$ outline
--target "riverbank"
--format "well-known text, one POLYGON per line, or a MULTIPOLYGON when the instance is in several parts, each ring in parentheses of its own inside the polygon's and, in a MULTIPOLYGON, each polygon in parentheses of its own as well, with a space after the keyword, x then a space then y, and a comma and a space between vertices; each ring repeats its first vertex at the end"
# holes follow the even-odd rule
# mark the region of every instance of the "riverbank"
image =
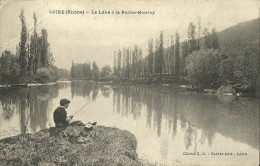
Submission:
POLYGON ((42 130, 34 134, 22 134, 17 136, 5 138, 0 141, 0 165, 38 165, 42 166, 59 165, 142 165, 138 158, 136 151, 137 143, 135 136, 131 133, 127 131, 108 127, 98 126, 89 131, 80 132, 80 136, 73 136, 78 130, 74 130, 68 134, 68 131, 66 134, 57 128, 51 128, 42 130))
POLYGON ((16 84, 4 85, 0 85, 0 88, 4 88, 17 87, 28 87, 43 86, 54 85, 58 83, 56 82, 50 82, 46 83, 35 83, 21 84, 16 84))
POLYGON ((260 96, 259 91, 258 93, 256 92, 254 93, 249 91, 243 91, 239 89, 235 89, 232 85, 222 86, 217 88, 211 89, 206 89, 197 87, 193 87, 192 85, 185 83, 158 83, 160 82, 154 83, 149 83, 149 84, 134 82, 113 82, 113 84, 115 87, 119 85, 122 86, 142 86, 157 87, 161 87, 164 93, 174 93, 179 92, 181 93, 186 92, 191 94, 202 93, 206 95, 218 95, 216 94, 223 96, 233 96, 246 97, 250 97, 259 98, 260 96), (224 92, 223 90, 219 91, 219 89, 223 89, 224 87, 224 92))

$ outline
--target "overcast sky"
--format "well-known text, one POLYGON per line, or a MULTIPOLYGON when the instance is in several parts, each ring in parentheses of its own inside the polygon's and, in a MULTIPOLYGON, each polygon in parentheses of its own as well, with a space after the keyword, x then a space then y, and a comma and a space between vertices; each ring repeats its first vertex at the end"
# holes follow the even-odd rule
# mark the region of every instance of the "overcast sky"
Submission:
POLYGON ((254 19, 259 17, 259 1, 248 0, 210 1, 199 0, 189 1, 155 1, 151 0, 143 1, 121 1, 117 0, 111 1, 103 1, 71 0, 60 1, 52 0, 53 1, 43 0, 28 1, 22 0, 2 0, 0 7, 0 47, 0 51, 7 49, 14 51, 20 40, 21 23, 19 17, 21 8, 24 8, 27 25, 28 30, 33 27, 33 12, 36 12, 39 24, 37 28, 39 33, 43 27, 47 30, 49 40, 55 61, 56 66, 68 69, 71 67, 72 59, 75 62, 82 62, 95 61, 101 66, 107 64, 112 65, 113 61, 114 51, 124 47, 133 47, 135 43, 143 48, 144 54, 148 53, 147 52, 148 39, 158 37, 161 30, 164 32, 164 46, 166 47, 171 35, 174 35, 177 30, 180 34, 180 41, 187 40, 187 27, 191 21, 197 26, 199 16, 201 20, 202 29, 206 28, 210 29, 215 28, 220 31, 244 21, 254 19), (155 11, 154 15, 146 14, 148 15, 98 15, 92 15, 91 10, 124 11, 155 11), (49 14, 49 10, 56 10, 82 10, 91 12, 83 15, 67 15, 49 14))

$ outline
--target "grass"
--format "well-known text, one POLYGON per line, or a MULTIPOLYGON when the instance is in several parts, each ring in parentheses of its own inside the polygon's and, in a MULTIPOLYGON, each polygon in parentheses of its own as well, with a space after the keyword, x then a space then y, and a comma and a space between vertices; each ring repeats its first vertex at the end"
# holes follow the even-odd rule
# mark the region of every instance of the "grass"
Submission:
POLYGON ((74 134, 78 132, 67 132, 65 137, 65 132, 57 128, 53 128, 42 130, 34 134, 24 134, 12 137, 5 138, 0 141, 0 165, 36 165, 45 166, 60 165, 64 166, 75 165, 93 166, 98 165, 107 165, 111 166, 116 165, 118 166, 123 165, 142 165, 138 158, 136 151, 137 142, 135 136, 128 131, 124 131, 114 128, 105 127, 101 126, 97 126, 90 131, 85 131, 84 128, 79 128, 80 136, 74 134))

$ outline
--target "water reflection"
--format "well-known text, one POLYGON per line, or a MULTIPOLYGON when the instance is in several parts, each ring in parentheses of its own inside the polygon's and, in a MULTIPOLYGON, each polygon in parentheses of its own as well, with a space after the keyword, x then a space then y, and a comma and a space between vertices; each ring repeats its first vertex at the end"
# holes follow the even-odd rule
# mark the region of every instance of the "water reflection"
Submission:
MULTIPOLYGON (((87 81, 73 81, 70 83, 59 83, 58 85, 29 88, 5 89, 0 89, 0 133, 7 129, 14 127, 18 128, 19 133, 30 132, 34 132, 49 127, 49 123, 53 123, 52 116, 53 111, 58 105, 60 99, 66 97, 72 101, 69 114, 73 113, 90 100, 96 100, 75 117, 85 122, 97 120, 99 124, 129 130, 135 134, 138 142, 138 154, 150 156, 149 159, 164 160, 163 164, 167 164, 171 165, 172 161, 165 161, 183 158, 183 151, 195 152, 203 150, 210 152, 216 150, 225 151, 225 148, 243 150, 254 153, 259 146, 259 100, 252 98, 244 98, 242 97, 229 99, 216 96, 207 96, 199 93, 187 91, 178 87, 165 87, 141 85, 130 86, 108 85, 87 81), (97 99, 100 95, 104 96, 97 99)), ((0 134, 0 138, 14 135, 10 133, 4 136, 0 134)), ((257 156, 247 156, 254 160, 257 156)), ((200 159, 193 158, 189 161, 200 159)))
POLYGON ((105 98, 109 98, 111 91, 109 86, 101 84, 95 82, 87 81, 72 81, 71 84, 71 89, 72 99, 74 96, 78 96, 87 97, 89 99, 95 100, 99 93, 99 90, 105 98))
POLYGON ((47 120, 49 119, 48 114, 49 109, 52 99, 58 96, 58 90, 57 86, 52 86, 47 87, 43 87, 33 88, 24 88, 2 89, 0 92, 0 98, 2 109, 3 124, 3 129, 7 123, 6 121, 10 120, 15 114, 19 114, 19 121, 20 133, 31 132, 36 132, 38 128, 43 129, 47 127, 47 120))
POLYGON ((90 98, 90 96, 92 88, 92 84, 87 83, 89 82, 83 81, 72 81, 71 84, 71 89, 72 99, 75 96, 81 96, 90 98))
POLYGON ((255 148, 258 147, 259 124, 258 117, 259 104, 256 99, 240 98, 230 103, 222 102, 215 96, 206 96, 202 94, 193 94, 182 92, 182 94, 176 93, 164 93, 164 89, 156 87, 139 85, 141 86, 123 86, 114 88, 113 101, 113 109, 125 116, 129 116, 129 110, 133 119, 138 119, 144 106, 146 110, 146 127, 156 129, 157 137, 161 137, 162 123, 163 118, 167 119, 168 130, 172 132, 172 139, 174 139, 178 132, 178 122, 180 122, 180 129, 185 133, 183 142, 184 140, 186 150, 190 150, 191 145, 195 146, 195 152, 198 144, 204 145, 206 141, 210 148, 214 142, 214 138, 216 133, 222 134, 231 138, 248 144, 255 148), (197 129, 202 129, 202 133, 198 135, 197 129))

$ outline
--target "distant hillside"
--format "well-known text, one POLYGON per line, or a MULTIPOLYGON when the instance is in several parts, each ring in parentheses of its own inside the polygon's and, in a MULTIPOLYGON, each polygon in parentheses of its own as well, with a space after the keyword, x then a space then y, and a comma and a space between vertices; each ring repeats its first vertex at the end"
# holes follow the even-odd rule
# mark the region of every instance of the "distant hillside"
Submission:
POLYGON ((240 23, 232 27, 230 27, 220 32, 218 32, 218 36, 220 41, 220 47, 224 54, 228 55, 236 55, 240 53, 244 48, 248 48, 251 47, 259 49, 259 45, 260 45, 259 41, 260 18, 240 23))

